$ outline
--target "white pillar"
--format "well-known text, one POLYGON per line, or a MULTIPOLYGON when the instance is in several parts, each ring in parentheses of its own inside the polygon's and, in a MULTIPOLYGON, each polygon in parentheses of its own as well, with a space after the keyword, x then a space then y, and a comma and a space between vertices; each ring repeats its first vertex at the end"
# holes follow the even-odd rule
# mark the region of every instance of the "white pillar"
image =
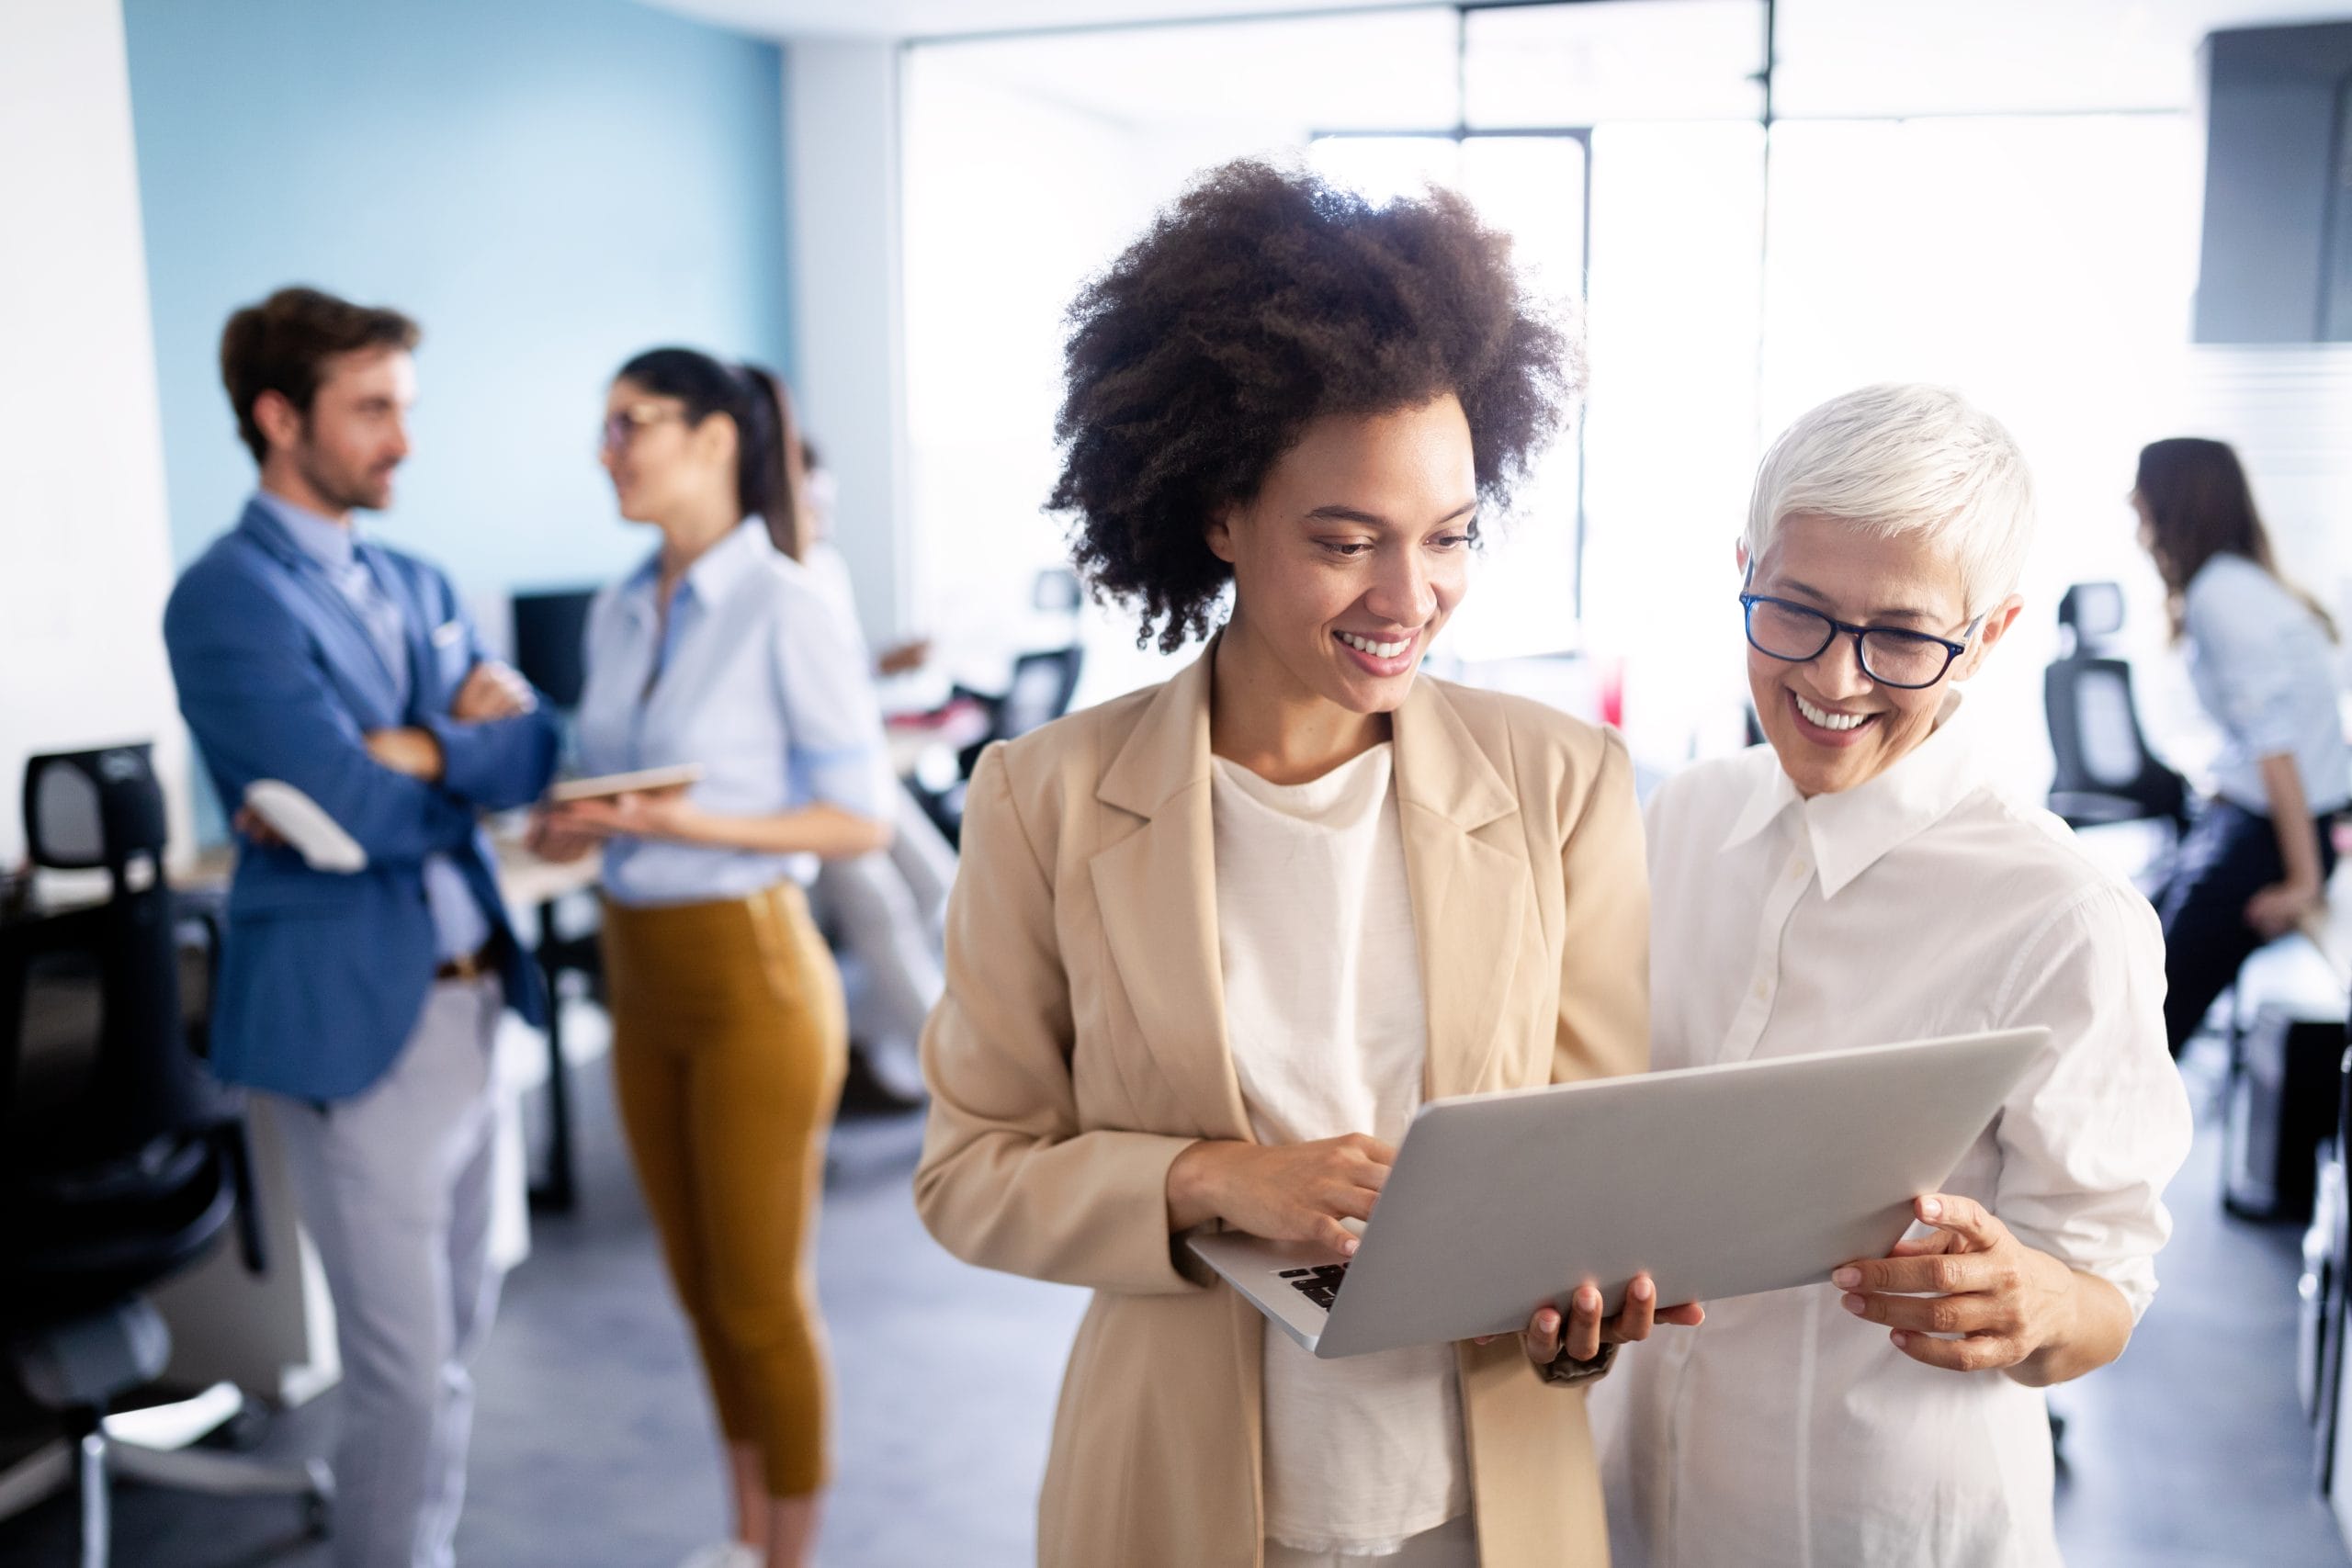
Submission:
POLYGON ((178 846, 187 845, 187 746, 163 650, 160 619, 172 578, 159 414, 122 16, 119 0, 44 0, 0 6, 0 206, 12 238, 0 247, 0 335, 9 368, 0 378, 0 864, 15 865, 23 853, 19 790, 28 754, 153 739, 178 846))
POLYGON ((816 39, 789 42, 784 63, 797 386, 804 422, 839 484, 838 541, 854 579, 860 613, 869 636, 879 643, 908 633, 911 581, 899 265, 899 45, 893 41, 816 39))

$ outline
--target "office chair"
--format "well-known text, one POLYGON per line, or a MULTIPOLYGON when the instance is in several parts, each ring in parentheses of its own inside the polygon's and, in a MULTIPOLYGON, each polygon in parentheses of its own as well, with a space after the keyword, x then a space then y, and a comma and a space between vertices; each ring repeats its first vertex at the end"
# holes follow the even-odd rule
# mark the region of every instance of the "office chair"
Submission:
POLYGON ((333 1482, 322 1462, 279 1466, 219 1451, 149 1450, 110 1439, 104 1422, 109 1404, 160 1376, 170 1355, 169 1331, 141 1293, 200 1258, 233 1223, 248 1270, 266 1267, 240 1103, 202 1072, 183 1029, 177 908, 161 867, 165 816, 145 744, 30 759, 24 781, 25 837, 36 866, 106 871, 110 894, 102 904, 52 914, 26 913, 0 928, 0 1329, 25 1392, 63 1418, 79 1481, 83 1568, 104 1568, 109 1555, 108 1474, 216 1495, 300 1497, 313 1530, 325 1531, 333 1482), (78 989, 96 997, 95 1039, 28 1039, 28 1003, 78 989))
MULTIPOLYGON (((960 848, 961 819, 967 784, 983 750, 992 742, 1017 738, 1069 712, 1083 670, 1083 647, 1074 643, 1067 647, 1020 654, 1014 660, 1006 691, 1001 694, 979 692, 958 683, 951 688, 951 700, 977 703, 988 716, 988 727, 979 739, 957 752, 956 776, 942 788, 922 781, 910 781, 907 787, 930 820, 951 843, 960 848)), ((1052 574, 1039 574, 1039 599, 1047 592, 1052 574)))
POLYGON ((2171 823, 2176 838, 2188 829, 2190 795, 2183 778, 2151 754, 2135 716, 2129 663, 2099 651, 2122 624, 2122 597, 2117 583, 2092 581, 2071 586, 2061 600, 2058 615, 2064 640, 2062 654, 2045 671, 2045 703, 2055 771, 2048 802, 2051 810, 2076 828, 2143 820, 2171 823))
POLYGON ((989 725, 984 736, 958 754, 960 773, 967 779, 985 748, 995 741, 1016 739, 1068 713, 1083 670, 1083 647, 1074 644, 1066 648, 1023 653, 1013 662, 1007 689, 1001 695, 990 696, 958 688, 956 693, 982 702, 989 714, 989 725))
POLYGON ((1041 613, 1076 616, 1084 605, 1084 590, 1080 580, 1074 570, 1065 566, 1042 569, 1032 581, 1032 608, 1041 613))
POLYGON ((1083 671, 1083 647, 1074 644, 1065 648, 1023 653, 1016 656, 1006 692, 996 696, 956 685, 952 695, 980 703, 990 720, 983 736, 957 753, 957 782, 936 795, 918 791, 917 799, 948 840, 960 848, 960 826, 967 784, 986 747, 997 741, 1016 739, 1068 713, 1083 671))

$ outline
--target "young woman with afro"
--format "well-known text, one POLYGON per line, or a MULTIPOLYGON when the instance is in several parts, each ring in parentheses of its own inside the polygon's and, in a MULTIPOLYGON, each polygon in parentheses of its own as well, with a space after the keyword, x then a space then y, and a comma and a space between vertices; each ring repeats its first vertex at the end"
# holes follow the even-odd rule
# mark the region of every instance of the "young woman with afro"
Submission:
POLYGON ((1182 1233, 1211 1225, 1351 1251, 1410 1116, 1423 1100, 1642 1070, 1646 1063, 1646 882, 1630 765, 1617 737, 1532 703, 1421 677, 1419 665, 1464 593, 1477 536, 1580 390, 1575 344, 1522 288, 1505 240, 1447 193, 1376 207, 1306 175, 1244 161, 1202 177, 1072 307, 1056 507, 1072 519, 1077 563, 1099 592, 1131 604, 1164 650, 1206 635, 1205 651, 1172 681, 1069 717, 985 755, 972 781, 948 931, 946 991, 924 1038, 933 1103, 916 1196, 932 1233, 965 1260, 1095 1292, 1069 1363, 1040 1507, 1039 1561, 1050 1568, 1469 1564, 1517 1568, 1606 1562, 1605 1526, 1580 1390, 1656 1321, 1696 1321, 1641 1292, 1608 1323, 1589 1289, 1562 1314, 1540 1307, 1521 1340, 1427 1347, 1326 1362, 1301 1351, 1242 1298, 1187 1263, 1182 1233))

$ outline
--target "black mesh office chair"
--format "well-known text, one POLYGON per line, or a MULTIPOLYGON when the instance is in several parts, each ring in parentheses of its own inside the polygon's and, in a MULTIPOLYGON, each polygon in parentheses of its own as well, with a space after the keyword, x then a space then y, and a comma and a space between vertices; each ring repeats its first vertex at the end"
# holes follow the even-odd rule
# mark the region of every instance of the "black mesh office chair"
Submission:
MULTIPOLYGON (((985 694, 959 684, 952 688, 953 698, 979 704, 989 716, 989 725, 982 737, 956 753, 956 778, 943 790, 910 782, 909 786, 920 807, 952 844, 960 845, 961 821, 967 782, 984 750, 995 741, 1018 738, 1069 712, 1083 670, 1083 647, 1075 643, 1068 647, 1018 654, 1004 694, 985 694)), ((1047 592, 1041 574, 1040 597, 1047 592)))
POLYGON ((2177 834, 2185 831, 2189 818, 2189 793, 2182 777, 2151 754, 2137 720, 2129 663, 2099 651, 2122 624, 2120 588, 2111 581, 2074 584, 2062 598, 2058 614, 2065 646, 2045 672, 2046 716, 2056 768, 2048 803, 2052 811, 2076 828, 2143 820, 2169 822, 2177 834))
POLYGON ((164 811, 145 744, 31 759, 24 783, 26 840, 36 866, 106 871, 109 894, 103 903, 57 913, 18 915, 0 928, 0 1332, 25 1392, 63 1418, 79 1473, 85 1568, 103 1568, 108 1556, 108 1474, 220 1495, 281 1495, 304 1498, 313 1528, 324 1530, 333 1483, 322 1463, 276 1467, 226 1452, 149 1450, 110 1441, 103 1421, 111 1404, 157 1379, 169 1357, 169 1331, 141 1292, 198 1260, 235 1224, 248 1269, 266 1267, 240 1103, 204 1074, 182 1022, 179 908, 164 876, 164 811))
POLYGON ((997 740, 1016 739, 1068 713, 1083 671, 1083 647, 1074 644, 1066 648, 1022 653, 1014 660, 1007 690, 999 696, 956 688, 957 694, 984 703, 990 720, 986 735, 959 753, 960 773, 967 779, 985 747, 997 740))

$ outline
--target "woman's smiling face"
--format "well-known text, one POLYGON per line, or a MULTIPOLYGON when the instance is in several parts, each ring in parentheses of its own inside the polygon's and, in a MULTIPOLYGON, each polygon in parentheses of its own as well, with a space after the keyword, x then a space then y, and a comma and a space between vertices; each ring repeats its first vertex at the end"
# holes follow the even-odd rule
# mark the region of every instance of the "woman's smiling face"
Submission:
POLYGON ((1233 567, 1236 605, 1229 635, 1256 644, 1283 673, 1285 685, 1361 716, 1392 712, 1402 704, 1431 640, 1442 627, 1464 592, 1477 496, 1471 434, 1460 403, 1450 391, 1422 405, 1374 414, 1325 415, 1310 423, 1298 443, 1276 462, 1255 499, 1213 522, 1206 536, 1210 550, 1233 567))
POLYGON ((1972 637, 1963 574, 1953 554, 1917 536, 1880 536, 1837 519, 1800 513, 1784 519, 1750 568, 1747 592, 1793 603, 1848 624, 1919 633, 1969 645, 1939 680, 1922 689, 1902 689, 1877 682, 1861 668, 1853 637, 1840 632, 1816 659, 1791 663, 1748 646, 1747 674, 1757 714, 1785 773, 1804 796, 1850 790, 1883 773, 1933 733, 1951 683, 1970 678, 2015 619, 2020 602, 2013 595, 1987 613, 1972 637))

